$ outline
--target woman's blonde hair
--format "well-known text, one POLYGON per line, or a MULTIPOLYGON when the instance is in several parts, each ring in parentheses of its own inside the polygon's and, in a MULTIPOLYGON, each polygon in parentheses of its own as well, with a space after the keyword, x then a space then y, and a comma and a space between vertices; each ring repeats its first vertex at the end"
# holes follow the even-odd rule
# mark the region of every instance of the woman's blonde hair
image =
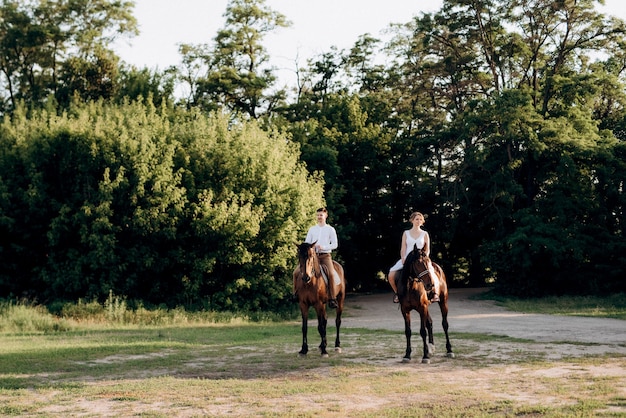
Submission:
POLYGON ((409 220, 409 222, 412 222, 417 216, 421 217, 424 221, 425 223, 425 218, 423 214, 420 212, 414 212, 410 215, 409 220))

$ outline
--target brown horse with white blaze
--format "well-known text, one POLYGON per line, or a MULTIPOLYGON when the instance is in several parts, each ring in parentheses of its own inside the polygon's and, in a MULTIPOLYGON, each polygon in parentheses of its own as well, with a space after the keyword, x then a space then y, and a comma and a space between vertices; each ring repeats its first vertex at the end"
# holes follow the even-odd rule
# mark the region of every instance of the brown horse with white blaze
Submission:
POLYGON ((321 338, 320 349, 322 357, 328 357, 326 331, 327 321, 326 304, 329 299, 328 285, 334 285, 337 303, 335 324, 336 328, 335 351, 341 352, 340 339, 341 316, 343 311, 346 291, 346 284, 343 267, 338 263, 333 261, 334 268, 340 280, 339 284, 335 284, 335 279, 325 271, 324 273, 328 279, 323 276, 322 269, 314 247, 315 243, 297 244, 298 250, 298 265, 293 273, 293 281, 294 289, 302 315, 302 348, 299 353, 302 357, 308 353, 308 345, 307 338, 309 309, 312 305, 316 312, 318 321, 318 331, 321 338))
POLYGON ((407 255, 402 272, 401 279, 398 283, 398 291, 401 309, 405 324, 406 352, 402 362, 409 362, 411 358, 411 312, 414 308, 420 314, 420 332, 423 342, 423 354, 422 363, 430 363, 431 356, 434 352, 434 344, 432 324, 432 319, 428 309, 430 302, 428 293, 432 290, 433 283, 436 275, 439 283, 439 305, 442 316, 442 323, 446 341, 447 357, 453 358, 454 354, 449 340, 447 314, 448 316, 448 291, 446 277, 441 267, 430 260, 426 253, 416 247, 407 255))

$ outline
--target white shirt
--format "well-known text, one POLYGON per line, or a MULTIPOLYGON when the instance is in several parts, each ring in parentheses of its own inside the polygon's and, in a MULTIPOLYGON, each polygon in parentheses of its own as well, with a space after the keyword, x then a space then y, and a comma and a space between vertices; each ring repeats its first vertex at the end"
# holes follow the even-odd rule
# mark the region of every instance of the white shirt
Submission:
POLYGON ((325 253, 329 253, 338 247, 338 242, 336 232, 332 226, 326 224, 322 226, 318 225, 312 226, 309 230, 306 237, 305 242, 311 244, 315 242, 320 246, 319 252, 325 253))

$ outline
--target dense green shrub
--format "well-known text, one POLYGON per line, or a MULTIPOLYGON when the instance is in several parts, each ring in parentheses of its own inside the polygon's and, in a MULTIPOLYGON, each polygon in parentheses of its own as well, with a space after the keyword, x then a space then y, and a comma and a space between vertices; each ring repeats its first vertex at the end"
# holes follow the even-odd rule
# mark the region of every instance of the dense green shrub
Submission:
POLYGON ((197 111, 155 107, 151 104, 131 103, 115 106, 94 103, 76 106, 61 115, 45 110, 29 113, 20 108, 0 125, 0 292, 4 295, 24 296, 44 301, 96 298, 103 302, 110 293, 157 304, 199 306, 211 309, 259 309, 272 307, 290 293, 290 274, 294 261, 293 243, 301 237, 317 206, 322 204, 322 181, 309 175, 299 161, 299 149, 283 135, 263 132, 254 122, 236 123, 221 115, 206 116, 197 111))

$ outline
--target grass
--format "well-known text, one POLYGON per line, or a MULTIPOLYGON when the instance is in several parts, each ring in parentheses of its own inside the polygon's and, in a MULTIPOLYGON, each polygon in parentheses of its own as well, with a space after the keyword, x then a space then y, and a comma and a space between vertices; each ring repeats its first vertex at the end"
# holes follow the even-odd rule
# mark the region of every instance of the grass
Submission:
POLYGON ((508 298, 497 296, 490 292, 480 295, 481 298, 494 300, 500 305, 505 307, 510 310, 518 312, 560 315, 598 317, 612 318, 626 320, 626 293, 621 293, 610 295, 604 297, 596 296, 554 296, 528 299, 508 298))
MULTIPOLYGON (((574 358, 555 363, 527 355, 524 350, 512 351, 507 361, 483 356, 484 344, 518 344, 523 342, 472 334, 453 335, 458 359, 445 359, 440 353, 429 367, 416 362, 406 365, 400 363, 404 343, 403 336, 393 332, 346 328, 343 339, 344 352, 323 360, 315 351, 304 359, 296 355, 300 341, 298 322, 227 325, 115 328, 32 335, 3 335, 0 350, 0 416, 57 416, 79 414, 90 416, 114 415, 173 416, 227 415, 232 416, 329 416, 334 414, 363 417, 386 416, 472 416, 513 415, 587 416, 620 405, 625 397, 614 389, 624 385, 624 375, 590 375, 586 369, 611 364, 626 372, 626 358, 574 358), (569 371, 565 376, 542 375, 544 370, 561 366, 569 371)), ((436 342, 442 343, 442 335, 436 335, 436 342)))
MULTIPOLYGON (((149 417, 242 416, 293 417, 333 416, 372 417, 441 416, 445 417, 536 416, 576 417, 589 416, 623 416, 626 412, 626 357, 620 353, 569 355, 571 344, 542 344, 508 337, 453 332, 451 336, 456 358, 444 358, 443 334, 436 334, 437 353, 429 366, 420 363, 419 337, 414 339, 414 362, 401 364, 405 342, 403 333, 344 327, 342 333, 343 354, 330 351, 330 358, 321 358, 315 348, 320 341, 315 327, 309 327, 310 354, 304 358, 297 355, 301 343, 300 320, 270 320, 254 322, 233 314, 186 313, 180 310, 135 312, 122 304, 67 306, 55 316, 41 307, 20 303, 0 303, 0 416, 144 416, 149 417), (563 353, 559 359, 552 360, 554 353, 563 353)), ((328 339, 333 341, 335 329, 331 324, 328 339)))

